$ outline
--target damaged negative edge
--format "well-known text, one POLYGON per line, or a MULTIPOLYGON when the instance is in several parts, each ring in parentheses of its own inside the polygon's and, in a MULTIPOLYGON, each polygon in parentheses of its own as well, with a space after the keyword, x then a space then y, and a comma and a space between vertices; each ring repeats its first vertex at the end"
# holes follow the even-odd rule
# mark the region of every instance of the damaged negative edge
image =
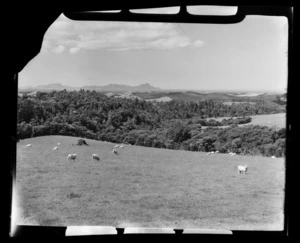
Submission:
POLYGON ((117 235, 118 233, 116 228, 115 227, 107 226, 70 226, 68 227, 67 227, 65 235, 68 236, 75 236, 94 235, 117 235))
MULTIPOLYGON (((69 226, 66 230, 66 236, 77 236, 100 235, 116 235, 121 233, 119 232, 118 232, 117 228, 110 226, 69 226)), ((130 227, 122 229, 124 230, 122 234, 176 234, 176 229, 168 228, 153 228, 133 227, 130 227)), ((181 229, 179 234, 200 234, 223 235, 233 235, 232 231, 228 230, 214 229, 181 229)))

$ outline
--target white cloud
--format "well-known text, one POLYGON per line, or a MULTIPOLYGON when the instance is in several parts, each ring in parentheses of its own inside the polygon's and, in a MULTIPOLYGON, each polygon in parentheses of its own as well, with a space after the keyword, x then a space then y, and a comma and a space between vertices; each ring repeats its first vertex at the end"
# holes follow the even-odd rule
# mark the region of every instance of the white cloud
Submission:
POLYGON ((52 50, 57 53, 60 53, 64 51, 65 47, 69 49, 69 54, 77 54, 81 49, 92 50, 119 50, 142 49, 147 49, 151 48, 158 49, 163 49, 182 48, 190 46, 195 47, 199 47, 203 45, 202 40, 195 40, 179 31, 172 23, 150 23, 128 22, 117 22, 73 21, 61 16, 54 22, 47 32, 44 39, 45 39, 46 44, 42 46, 49 49, 52 45, 52 50))
POLYGON ((52 52, 58 53, 58 54, 63 52, 65 50, 65 46, 61 45, 57 46, 51 50, 54 51, 52 52))
POLYGON ((150 46, 159 49, 171 49, 176 48, 185 47, 189 46, 191 42, 190 39, 184 36, 176 36, 172 38, 160 38, 150 43, 150 46))
POLYGON ((193 46, 196 47, 200 47, 204 45, 204 42, 200 40, 196 40, 193 42, 193 46))
POLYGON ((78 53, 81 49, 78 47, 74 47, 69 49, 70 54, 74 54, 78 53))

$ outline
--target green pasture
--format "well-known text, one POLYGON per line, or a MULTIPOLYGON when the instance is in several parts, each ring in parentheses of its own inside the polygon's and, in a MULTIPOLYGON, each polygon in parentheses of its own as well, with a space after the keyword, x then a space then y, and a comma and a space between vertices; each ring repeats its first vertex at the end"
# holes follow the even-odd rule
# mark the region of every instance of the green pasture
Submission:
POLYGON ((17 220, 18 224, 63 226, 70 225, 101 225, 119 227, 156 227, 189 228, 233 229, 248 230, 283 230, 283 216, 285 173, 284 158, 273 159, 265 157, 218 154, 207 155, 206 153, 161 149, 127 145, 118 149, 119 155, 112 154, 112 150, 115 144, 111 143, 86 139, 89 146, 83 146, 71 145, 77 143, 78 138, 65 136, 47 136, 32 138, 20 141, 17 145, 16 187, 18 198, 17 204, 20 209, 17 220), (248 175, 238 175, 237 165, 248 165, 248 175), (77 157, 74 162, 67 161, 67 155, 71 153, 76 153, 77 157), (100 162, 91 159, 93 153, 99 154, 101 158, 100 162), (61 143, 58 150, 51 150, 59 143, 61 143), (33 147, 25 147, 30 143, 33 147))

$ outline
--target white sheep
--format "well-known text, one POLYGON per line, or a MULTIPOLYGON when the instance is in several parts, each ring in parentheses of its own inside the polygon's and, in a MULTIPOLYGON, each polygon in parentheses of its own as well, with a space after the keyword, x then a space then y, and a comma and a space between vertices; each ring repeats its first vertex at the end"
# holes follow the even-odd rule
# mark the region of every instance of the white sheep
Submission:
POLYGON ((239 165, 238 168, 238 173, 241 174, 246 174, 248 168, 247 165, 241 166, 243 165, 239 165))
POLYGON ((72 160, 75 161, 77 154, 69 154, 67 158, 69 162, 70 161, 72 160))
POLYGON ((100 161, 100 158, 98 154, 93 154, 92 157, 93 160, 97 160, 100 161))

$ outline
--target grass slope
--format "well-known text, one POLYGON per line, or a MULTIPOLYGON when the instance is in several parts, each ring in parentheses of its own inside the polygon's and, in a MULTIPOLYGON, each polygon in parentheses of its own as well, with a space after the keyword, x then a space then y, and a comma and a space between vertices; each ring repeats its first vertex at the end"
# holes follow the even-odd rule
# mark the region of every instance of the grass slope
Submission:
POLYGON ((280 230, 283 226, 284 174, 284 159, 274 159, 261 157, 241 156, 231 156, 224 154, 209 155, 199 152, 179 151, 132 146, 126 146, 120 150, 119 156, 111 153, 114 144, 86 139, 89 146, 71 146, 76 143, 78 138, 63 136, 46 136, 23 140, 17 144, 17 193, 19 198, 18 202, 21 209, 18 219, 19 224, 42 225, 110 225, 116 227, 127 227, 131 226, 142 227, 200 228, 231 229, 280 230), (250 167, 248 175, 238 175, 236 167, 240 164, 246 164, 250 167), (70 153, 77 153, 78 157, 75 162, 68 162, 66 157, 70 153), (92 153, 97 153, 102 157, 100 162, 91 160, 92 153), (51 150, 58 142, 62 143, 57 151, 51 150), (32 143, 32 147, 26 147, 27 143, 32 143), (68 197, 72 192, 75 197, 68 197))
MULTIPOLYGON (((252 119, 253 120, 249 123, 245 124, 241 124, 238 126, 257 125, 271 127, 277 130, 279 130, 286 127, 286 113, 278 113, 276 114, 258 115, 250 116, 252 119)), ((215 118, 207 118, 207 120, 213 119, 221 122, 224 119, 228 119, 231 117, 219 117, 215 118)), ((219 126, 222 127, 230 127, 228 126, 219 126)))
MULTIPOLYGON (((279 113, 277 114, 260 115, 252 116, 252 120, 250 124, 264 126, 272 127, 278 130, 286 127, 286 113, 279 113)), ((246 124, 245 124, 243 125, 248 125, 246 124)))

